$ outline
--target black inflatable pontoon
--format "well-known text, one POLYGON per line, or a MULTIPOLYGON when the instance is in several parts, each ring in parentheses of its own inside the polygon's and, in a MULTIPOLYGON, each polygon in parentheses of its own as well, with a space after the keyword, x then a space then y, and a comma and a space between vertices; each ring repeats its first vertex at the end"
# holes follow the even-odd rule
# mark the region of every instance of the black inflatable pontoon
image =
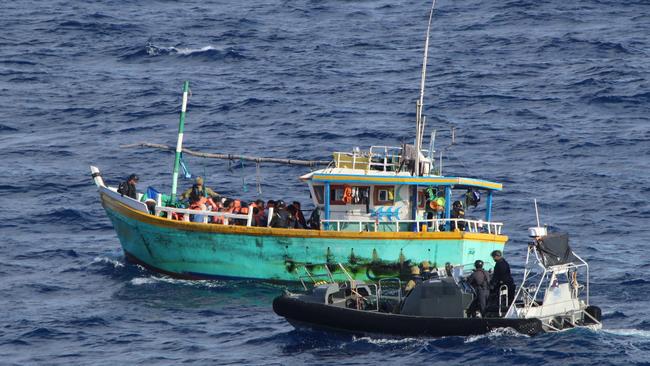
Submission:
POLYGON ((534 335, 543 332, 542 322, 538 319, 473 318, 465 317, 465 311, 472 299, 471 295, 465 292, 450 277, 425 282, 417 286, 404 301, 392 301, 374 296, 369 286, 359 282, 352 291, 349 286, 340 287, 336 282, 316 286, 310 294, 285 294, 276 298, 273 303, 275 313, 287 319, 294 327, 324 329, 364 335, 375 334, 398 336, 427 336, 431 337, 454 336, 464 336, 482 334, 498 328, 511 328, 523 334, 534 335), (359 307, 358 298, 364 298, 359 307))

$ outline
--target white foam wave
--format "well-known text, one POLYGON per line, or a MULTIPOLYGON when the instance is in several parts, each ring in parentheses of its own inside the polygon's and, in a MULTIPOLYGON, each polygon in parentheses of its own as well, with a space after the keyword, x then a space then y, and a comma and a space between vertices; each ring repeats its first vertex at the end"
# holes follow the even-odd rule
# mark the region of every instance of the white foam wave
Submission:
POLYGON ((644 338, 650 338, 650 331, 642 330, 631 328, 629 329, 603 329, 602 332, 621 336, 637 337, 644 338))
POLYGON ((93 263, 104 263, 113 265, 114 268, 119 268, 124 267, 124 263, 121 262, 117 260, 106 257, 96 257, 93 259, 93 263))
POLYGON ((129 282, 133 285, 144 285, 160 283, 167 283, 177 285, 189 286, 196 287, 219 288, 223 287, 227 284, 219 281, 205 280, 184 280, 176 279, 168 277, 160 277, 152 276, 150 277, 138 277, 134 278, 129 282))
POLYGON ((135 286, 142 285, 151 284, 157 282, 157 281, 150 277, 137 277, 135 278, 134 278, 129 282, 133 285, 137 285, 135 286))
POLYGON ((487 333, 480 335, 476 335, 467 337, 464 341, 464 343, 472 343, 484 339, 492 339, 505 336, 510 337, 529 337, 529 336, 518 332, 511 328, 497 328, 499 329, 494 329, 487 333))
POLYGON ((199 53, 214 50, 223 51, 216 47, 210 45, 199 48, 179 48, 171 46, 169 47, 161 47, 150 44, 146 46, 146 51, 149 56, 157 56, 161 54, 179 54, 185 56, 190 55, 194 53, 199 53))
POLYGON ((374 338, 365 336, 361 337, 353 336, 353 342, 361 341, 377 345, 386 345, 399 344, 410 343, 419 340, 415 338, 374 338))
POLYGON ((212 46, 206 46, 198 49, 186 48, 174 48, 174 49, 178 54, 185 55, 189 55, 193 53, 197 53, 204 52, 212 50, 218 50, 218 49, 212 46))

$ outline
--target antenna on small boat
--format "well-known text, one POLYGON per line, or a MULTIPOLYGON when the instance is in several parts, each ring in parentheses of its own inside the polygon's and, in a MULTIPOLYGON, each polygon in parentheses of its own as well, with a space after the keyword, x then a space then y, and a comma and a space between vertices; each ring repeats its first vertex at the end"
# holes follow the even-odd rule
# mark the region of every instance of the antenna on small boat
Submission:
POLYGON ((420 154, 423 136, 424 124, 422 116, 424 98, 424 94, 426 75, 426 69, 428 58, 428 54, 430 34, 433 12, 436 0, 432 0, 432 5, 430 11, 425 43, 420 88, 420 96, 418 101, 416 104, 416 150, 415 173, 416 177, 420 175, 420 154))
POLYGON ((547 235, 547 229, 546 227, 542 227, 540 223, 538 207, 537 201, 538 200, 534 199, 535 212, 537 225, 536 227, 532 227, 528 229, 529 233, 529 236, 532 237, 536 238, 543 237, 547 235))

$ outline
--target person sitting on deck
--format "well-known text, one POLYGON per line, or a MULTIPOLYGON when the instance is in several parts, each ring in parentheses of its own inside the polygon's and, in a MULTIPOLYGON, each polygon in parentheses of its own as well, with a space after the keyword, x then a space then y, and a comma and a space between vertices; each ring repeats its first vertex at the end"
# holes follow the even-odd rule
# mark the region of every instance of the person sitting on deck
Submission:
MULTIPOLYGON (((212 206, 208 206, 208 210, 215 212, 222 212, 224 211, 223 204, 226 200, 227 199, 223 198, 220 200, 213 200, 214 205, 212 206)), ((213 224, 214 223, 219 224, 223 224, 223 217, 219 216, 213 216, 211 219, 213 224)))
POLYGON ((307 223, 307 226, 309 229, 318 230, 320 229, 320 212, 318 207, 316 207, 312 212, 309 219, 307 223))
MULTIPOLYGON (((463 207, 462 202, 457 200, 453 203, 453 207, 451 213, 451 219, 465 219, 465 213, 463 207)), ((457 221, 451 221, 451 230, 454 231, 458 230, 463 232, 465 229, 465 222, 463 221, 455 222, 457 221)))
POLYGON ((297 201, 293 201, 292 206, 296 209, 295 216, 296 224, 296 228, 307 228, 307 224, 304 216, 301 209, 301 203, 297 201))
MULTIPOLYGON (((301 224, 299 219, 302 215, 302 214, 299 210, 294 204, 292 204, 287 207, 287 211, 289 212, 289 228, 305 229, 304 225, 301 224)), ((302 217, 302 218, 304 222, 304 217, 302 217)))
POLYGON ((267 221, 267 217, 265 213, 264 206, 264 201, 260 199, 257 199, 253 204, 253 221, 252 226, 262 227, 266 226, 267 221))
POLYGON ((475 296, 467 311, 469 316, 475 316, 476 311, 479 310, 481 316, 485 318, 487 305, 489 294, 489 289, 490 277, 488 273, 483 270, 483 261, 477 259, 474 264, 475 268, 472 274, 468 277, 467 282, 475 290, 475 296))
POLYGON ((409 295, 412 290, 419 284, 422 283, 422 277, 420 274, 420 268, 417 266, 412 266, 411 269, 411 278, 408 282, 404 290, 405 296, 405 297, 409 295))
POLYGON ((423 280, 427 280, 431 278, 433 273, 430 264, 430 262, 426 260, 425 260, 420 263, 421 270, 421 276, 423 280))
POLYGON ((139 181, 139 177, 135 174, 131 174, 127 179, 127 180, 119 184, 117 192, 123 196, 129 197, 133 199, 137 199, 136 185, 139 181))
POLYGON ((272 220, 271 218, 270 226, 274 228, 289 228, 290 216, 286 206, 285 202, 281 200, 278 200, 275 205, 272 220))
POLYGON ((448 277, 453 277, 453 267, 450 262, 446 262, 445 265, 445 275, 448 277))
MULTIPOLYGON (((239 200, 234 200, 234 203, 233 214, 244 215, 248 215, 249 211, 249 206, 247 202, 243 202, 239 200)), ((246 219, 235 219, 234 222, 235 225, 243 225, 245 226, 247 221, 246 219)))
POLYGON ((189 208, 192 209, 198 209, 205 210, 207 201, 210 198, 215 198, 219 200, 221 196, 209 188, 204 186, 203 177, 197 177, 193 186, 181 194, 180 198, 181 200, 188 199, 190 205, 189 208))

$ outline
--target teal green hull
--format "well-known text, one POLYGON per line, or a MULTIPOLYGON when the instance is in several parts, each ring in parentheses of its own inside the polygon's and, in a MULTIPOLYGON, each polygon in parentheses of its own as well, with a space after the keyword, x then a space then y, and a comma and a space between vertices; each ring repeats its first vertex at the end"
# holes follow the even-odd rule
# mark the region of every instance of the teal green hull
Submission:
POLYGON ((116 231, 127 258, 156 271, 180 278, 203 279, 226 278, 244 278, 279 281, 298 281, 300 276, 305 275, 303 265, 316 274, 325 274, 323 264, 328 263, 335 276, 342 280, 343 275, 335 265, 340 261, 357 280, 374 280, 384 277, 407 277, 411 266, 426 260, 441 267, 447 262, 454 264, 467 264, 479 259, 484 260, 488 269, 493 265, 489 254, 496 249, 503 250, 506 238, 492 235, 495 240, 461 238, 460 232, 457 239, 407 239, 391 238, 363 237, 363 233, 354 233, 357 237, 352 238, 305 235, 301 237, 295 234, 284 236, 274 233, 265 235, 259 231, 272 229, 239 227, 237 233, 202 231, 202 226, 217 226, 213 224, 195 224, 183 223, 188 229, 179 228, 170 221, 157 218, 122 207, 110 198, 102 197, 106 211, 116 231), (254 236, 243 233, 248 229, 255 232, 254 236))

